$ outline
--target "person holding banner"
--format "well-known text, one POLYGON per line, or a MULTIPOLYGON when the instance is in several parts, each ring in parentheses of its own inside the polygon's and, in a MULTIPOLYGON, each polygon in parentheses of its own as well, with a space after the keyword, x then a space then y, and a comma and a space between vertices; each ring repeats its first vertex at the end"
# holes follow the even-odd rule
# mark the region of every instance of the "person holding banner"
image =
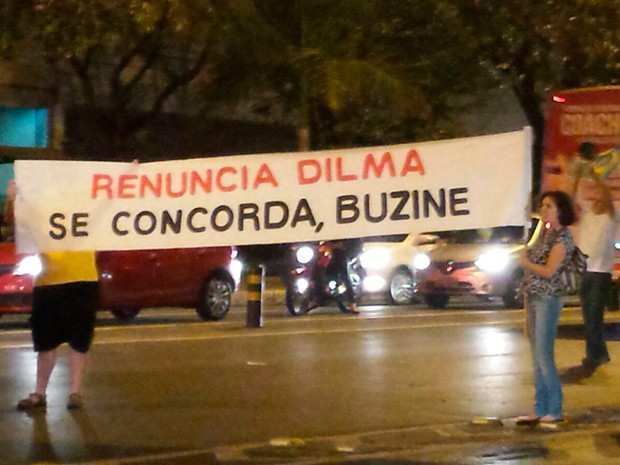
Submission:
POLYGON ((563 421, 562 406, 563 394, 559 376, 555 361, 554 347, 562 305, 563 286, 560 279, 560 271, 569 259, 575 247, 569 226, 575 222, 575 214, 570 196, 562 191, 548 191, 542 194, 540 206, 540 215, 545 227, 539 238, 533 246, 522 251, 520 262, 525 272, 524 281, 528 323, 528 332, 532 354, 535 385, 535 395, 534 414, 517 418, 518 425, 532 425, 540 423, 552 424, 563 421))
MULTIPOLYGON (((94 252, 50 252, 41 254, 42 264, 42 271, 35 279, 33 294, 32 312, 30 320, 34 349, 37 353, 37 362, 36 383, 34 392, 18 402, 16 407, 21 411, 31 411, 45 408, 47 404, 46 390, 57 359, 57 348, 65 342, 69 344, 70 393, 67 405, 68 410, 82 407, 81 387, 88 353, 92 344, 98 303, 98 274, 94 252)), ((15 196, 15 188, 7 192, 8 208, 12 206, 15 196)))
MULTIPOLYGON (((585 356, 582 361, 582 367, 593 371, 601 365, 610 361, 609 353, 607 348, 603 331, 605 305, 610 297, 612 282, 612 272, 615 252, 614 247, 616 230, 618 225, 611 192, 608 186, 598 177, 589 178, 589 183, 584 186, 588 188, 586 196, 587 201, 582 205, 579 221, 579 230, 577 241, 580 248, 588 257, 586 270, 583 275, 580 290, 580 297, 584 323, 586 344, 585 356)), ((578 182, 582 179, 578 177, 574 191, 576 194, 578 182)))

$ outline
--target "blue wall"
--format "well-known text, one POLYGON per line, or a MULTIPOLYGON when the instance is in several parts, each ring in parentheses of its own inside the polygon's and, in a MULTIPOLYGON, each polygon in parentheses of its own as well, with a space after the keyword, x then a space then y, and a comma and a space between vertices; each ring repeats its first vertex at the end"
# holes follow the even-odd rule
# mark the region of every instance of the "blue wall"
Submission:
POLYGON ((48 135, 47 126, 48 110, 43 108, 13 108, 0 106, 0 145, 4 146, 19 147, 37 147, 35 148, 47 147, 48 143, 48 135))

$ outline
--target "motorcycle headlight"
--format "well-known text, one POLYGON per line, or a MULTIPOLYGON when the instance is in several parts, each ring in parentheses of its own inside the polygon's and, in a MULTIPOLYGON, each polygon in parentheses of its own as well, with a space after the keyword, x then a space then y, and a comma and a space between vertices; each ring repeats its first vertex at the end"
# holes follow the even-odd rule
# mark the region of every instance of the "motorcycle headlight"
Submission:
POLYGON ((503 250, 491 250, 486 252, 479 256, 478 260, 475 261, 475 265, 479 268, 484 271, 491 272, 500 272, 507 268, 510 261, 509 255, 507 251, 503 250))
POLYGON ((374 270, 383 269, 387 267, 390 260, 390 253, 387 249, 381 248, 372 248, 363 252, 360 257, 360 262, 363 268, 369 270, 374 270))
POLYGON ((298 293, 301 294, 305 293, 305 292, 309 287, 309 282, 308 280, 304 278, 300 278, 295 282, 295 286, 298 293))
POLYGON ((429 266, 431 262, 429 255, 425 253, 419 253, 415 255, 414 260, 414 265, 415 269, 419 270, 423 270, 429 267, 429 266))
POLYGON ((23 258, 16 266, 13 272, 14 275, 30 275, 34 277, 40 274, 43 268, 42 263, 40 259, 37 255, 32 255, 23 258))
POLYGON ((306 264, 310 262, 313 258, 315 253, 313 248, 309 246, 302 246, 296 250, 296 258, 298 262, 302 264, 306 264))

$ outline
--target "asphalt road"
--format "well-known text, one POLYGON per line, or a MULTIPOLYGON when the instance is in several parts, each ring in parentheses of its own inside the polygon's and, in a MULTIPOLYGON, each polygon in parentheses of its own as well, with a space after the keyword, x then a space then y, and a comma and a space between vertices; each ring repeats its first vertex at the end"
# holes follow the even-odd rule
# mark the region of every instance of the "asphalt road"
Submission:
POLYGON ((246 328, 244 306, 236 306, 224 322, 204 323, 190 310, 168 309, 142 313, 133 323, 120 324, 106 313, 101 313, 84 388, 85 409, 73 413, 65 409, 68 373, 63 350, 51 382, 47 412, 29 416, 14 409, 18 399, 33 389, 35 364, 24 316, 0 319, 0 464, 70 463, 115 464, 358 463, 414 464, 435 463, 597 463, 605 455, 607 464, 620 457, 618 430, 620 403, 617 387, 620 371, 613 362, 620 359, 618 313, 607 314, 612 363, 588 377, 577 376, 570 368, 582 358, 581 319, 576 308, 564 311, 556 355, 563 372, 567 417, 574 420, 559 432, 516 432, 512 418, 530 411, 533 394, 528 344, 522 333, 524 318, 523 310, 501 310, 494 306, 468 302, 460 308, 431 310, 420 307, 364 306, 360 316, 342 314, 332 307, 298 318, 288 316, 281 305, 264 308, 262 328, 246 328), (502 422, 481 422, 486 417, 497 417, 502 422), (582 440, 590 446, 574 448, 582 440))

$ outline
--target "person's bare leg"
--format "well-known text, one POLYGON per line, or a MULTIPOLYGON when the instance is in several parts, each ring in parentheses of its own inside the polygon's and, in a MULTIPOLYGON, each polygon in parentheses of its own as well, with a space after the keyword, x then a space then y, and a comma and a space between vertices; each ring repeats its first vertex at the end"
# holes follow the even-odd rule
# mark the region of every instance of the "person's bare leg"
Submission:
POLYGON ((28 411, 37 408, 45 408, 46 404, 46 391, 50 377, 56 362, 56 349, 43 352, 38 352, 37 357, 36 385, 35 392, 30 394, 25 398, 20 400, 17 404, 18 411, 28 411))
POLYGON ((80 393, 87 357, 87 353, 81 353, 76 351, 72 348, 70 348, 69 356, 70 368, 70 394, 67 408, 71 410, 81 408, 83 404, 82 398, 80 393))
POLYGON ((38 353, 37 360, 36 388, 35 393, 45 397, 48 384, 57 359, 57 353, 56 348, 52 350, 38 353))
POLYGON ((78 352, 71 348, 69 349, 70 359, 70 393, 80 393, 86 364, 87 357, 87 353, 82 353, 78 352))

